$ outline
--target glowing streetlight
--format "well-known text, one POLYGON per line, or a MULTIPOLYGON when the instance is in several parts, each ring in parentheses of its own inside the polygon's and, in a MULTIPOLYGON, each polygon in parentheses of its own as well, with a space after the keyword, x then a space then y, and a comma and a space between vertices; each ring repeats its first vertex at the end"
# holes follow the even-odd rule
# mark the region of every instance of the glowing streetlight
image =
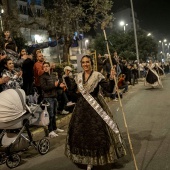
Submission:
POLYGON ((84 52, 86 53, 88 48, 89 40, 87 39, 86 38, 84 42, 85 46, 85 51, 84 52))
POLYGON ((120 26, 124 26, 125 25, 124 21, 120 21, 120 26))
POLYGON ((169 49, 170 43, 166 43, 165 45, 167 48, 166 52, 167 50, 167 59, 169 55, 169 49))
POLYGON ((87 45, 89 42, 89 40, 87 38, 85 41, 85 48, 87 51, 87 45))
POLYGON ((127 26, 129 25, 127 23, 126 25, 124 21, 120 21, 120 26, 123 26, 124 30, 124 34, 125 33, 126 27, 127 26))
POLYGON ((149 33, 148 32, 147 36, 151 36, 153 34, 149 33))
POLYGON ((35 41, 35 43, 40 43, 42 37, 40 35, 36 34, 34 35, 35 41))

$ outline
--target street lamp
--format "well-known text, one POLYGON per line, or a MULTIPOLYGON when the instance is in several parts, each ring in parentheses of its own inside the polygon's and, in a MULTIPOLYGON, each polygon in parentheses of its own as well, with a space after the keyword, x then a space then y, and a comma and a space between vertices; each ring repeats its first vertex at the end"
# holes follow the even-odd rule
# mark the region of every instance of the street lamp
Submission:
MULTIPOLYGON (((134 11, 133 4, 133 0, 130 0, 131 9, 132 15, 133 24, 134 32, 135 41, 136 53, 137 61, 139 65, 139 56, 138 43, 137 36, 136 25, 134 11)), ((140 71, 138 68, 138 72, 140 78, 140 71)), ((135 164, 136 164, 136 161, 134 157, 135 164)), ((136 166, 138 165, 136 165, 134 165, 136 166)))
POLYGON ((2 16, 3 12, 4 14, 4 9, 1 9, 0 12, 0 21, 1 27, 1 31, 3 31, 3 27, 2 16))
POLYGON ((170 42, 168 45, 168 53, 169 55, 169 50, 170 42))
POLYGON ((124 21, 120 21, 120 26, 123 26, 124 30, 124 34, 126 31, 126 26, 128 26, 128 24, 124 24, 126 23, 124 21))
POLYGON ((167 47, 165 51, 167 59, 168 59, 169 53, 169 49, 170 43, 166 43, 165 46, 167 47))
POLYGON ((87 38, 85 41, 85 48, 87 51, 87 46, 89 42, 89 40, 87 38))
POLYGON ((164 43, 168 42, 167 41, 167 39, 163 39, 165 40, 160 41, 162 40, 159 40, 159 44, 160 42, 162 46, 162 56, 166 57, 165 56, 164 43))
POLYGON ((153 34, 149 33, 148 32, 147 36, 151 36, 153 34))

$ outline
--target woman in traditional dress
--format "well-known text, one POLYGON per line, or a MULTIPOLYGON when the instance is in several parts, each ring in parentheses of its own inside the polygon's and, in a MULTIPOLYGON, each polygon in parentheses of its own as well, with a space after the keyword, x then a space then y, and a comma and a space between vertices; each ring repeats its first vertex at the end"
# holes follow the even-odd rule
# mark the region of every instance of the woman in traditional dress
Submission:
POLYGON ((156 70, 155 69, 155 63, 154 65, 150 59, 148 66, 147 67, 147 71, 146 75, 145 82, 144 81, 145 86, 148 85, 152 86, 153 88, 157 86, 159 86, 163 87, 162 84, 162 83, 158 74, 156 70))
POLYGON ((115 161, 127 154, 126 153, 119 130, 117 125, 113 119, 110 111, 108 106, 100 94, 99 87, 103 89, 108 92, 112 92, 114 87, 114 82, 113 78, 116 73, 112 68, 110 75, 110 80, 107 82, 102 74, 92 70, 93 62, 90 56, 86 55, 81 58, 81 65, 84 71, 80 73, 78 73, 75 79, 77 85, 78 93, 79 99, 78 97, 77 103, 73 111, 72 117, 69 125, 65 151, 66 156, 72 161, 77 164, 82 164, 87 166, 87 170, 91 170, 92 166, 97 166, 115 163, 115 161))
POLYGON ((163 67, 161 67, 160 63, 157 63, 155 64, 156 70, 159 76, 163 78, 164 76, 165 78, 165 73, 163 67))

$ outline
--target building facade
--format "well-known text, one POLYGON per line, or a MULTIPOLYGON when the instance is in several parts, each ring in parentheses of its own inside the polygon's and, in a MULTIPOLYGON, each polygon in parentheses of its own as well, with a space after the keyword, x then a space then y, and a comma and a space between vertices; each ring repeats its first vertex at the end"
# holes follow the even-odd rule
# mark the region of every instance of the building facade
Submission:
POLYGON ((46 41, 48 41, 48 33, 46 29, 46 21, 44 17, 44 9, 45 11, 44 5, 44 1, 42 0, 2 0, 1 10, 3 7, 4 12, 2 18, 3 23, 2 24, 3 29, 8 29, 13 31, 14 27, 16 27, 16 29, 19 29, 26 41, 28 45, 29 45, 46 41))
POLYGON ((46 21, 44 17, 44 9, 45 11, 44 5, 44 1, 42 0, 16 0, 17 7, 18 11, 19 18, 21 22, 26 23, 25 26, 20 28, 21 32, 24 36, 28 44, 29 45, 43 42, 48 41, 48 33, 46 29, 46 21))

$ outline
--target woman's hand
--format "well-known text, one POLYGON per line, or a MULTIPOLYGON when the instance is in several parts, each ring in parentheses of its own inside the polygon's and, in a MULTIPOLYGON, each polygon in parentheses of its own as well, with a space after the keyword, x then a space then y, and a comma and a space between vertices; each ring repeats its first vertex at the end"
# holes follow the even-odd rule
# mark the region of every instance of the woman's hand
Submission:
POLYGON ((16 74, 18 78, 22 77, 22 71, 17 72, 16 74))

